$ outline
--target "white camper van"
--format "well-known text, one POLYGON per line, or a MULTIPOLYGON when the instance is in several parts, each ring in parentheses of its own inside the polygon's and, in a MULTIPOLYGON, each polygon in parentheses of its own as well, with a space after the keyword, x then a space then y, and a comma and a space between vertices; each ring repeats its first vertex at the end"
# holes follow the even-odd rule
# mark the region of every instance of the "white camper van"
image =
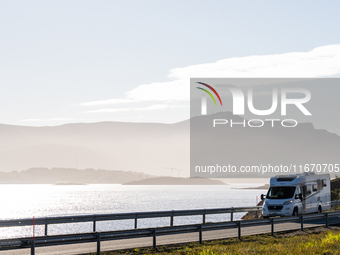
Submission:
POLYGON ((267 218, 271 216, 289 216, 302 214, 319 212, 320 213, 325 210, 329 210, 331 207, 330 176, 329 174, 316 175, 315 173, 311 172, 301 174, 280 176, 275 176, 270 179, 270 187, 266 196, 261 195, 262 200, 265 198, 264 204, 262 210, 264 218, 267 218))

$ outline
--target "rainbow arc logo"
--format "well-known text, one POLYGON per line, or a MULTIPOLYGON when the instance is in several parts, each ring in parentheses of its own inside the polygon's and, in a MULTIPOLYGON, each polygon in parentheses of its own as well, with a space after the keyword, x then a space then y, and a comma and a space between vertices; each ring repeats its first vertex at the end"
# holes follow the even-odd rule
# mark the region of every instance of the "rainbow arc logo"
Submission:
MULTIPOLYGON (((197 83, 207 87, 208 88, 216 95, 219 100, 219 101, 222 107, 222 102, 220 97, 216 90, 211 86, 207 84, 201 82, 197 82, 197 83)), ((216 106, 217 106, 216 100, 215 99, 212 93, 210 92, 206 89, 199 87, 196 88, 204 91, 208 94, 210 95, 210 96, 213 100, 216 106)))

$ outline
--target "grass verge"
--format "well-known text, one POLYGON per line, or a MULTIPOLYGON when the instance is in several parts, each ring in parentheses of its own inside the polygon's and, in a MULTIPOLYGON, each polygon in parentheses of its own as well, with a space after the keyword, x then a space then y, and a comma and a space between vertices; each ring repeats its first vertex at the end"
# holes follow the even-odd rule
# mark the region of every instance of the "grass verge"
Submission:
POLYGON ((220 240, 203 242, 203 244, 193 243, 160 246, 155 249, 151 248, 140 248, 118 251, 100 253, 104 255, 133 254, 139 255, 142 254, 189 254, 206 255, 229 254, 236 255, 267 254, 304 254, 308 255, 317 254, 329 255, 334 254, 340 254, 340 228, 336 227, 331 227, 330 229, 322 228, 310 229, 303 232, 299 231, 276 234, 274 237, 268 234, 242 237, 242 242, 235 238, 220 240))

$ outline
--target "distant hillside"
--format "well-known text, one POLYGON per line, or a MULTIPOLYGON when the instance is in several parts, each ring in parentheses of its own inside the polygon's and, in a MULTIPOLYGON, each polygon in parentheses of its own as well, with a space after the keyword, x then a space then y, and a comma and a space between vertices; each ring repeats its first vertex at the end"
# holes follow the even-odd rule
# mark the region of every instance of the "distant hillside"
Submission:
MULTIPOLYGON (((0 150, 1 154, 0 171, 7 172, 15 170, 23 170, 34 167, 58 167, 62 169, 68 168, 119 169, 125 171, 143 172, 160 176, 173 176, 172 169, 182 170, 180 176, 185 177, 189 176, 190 162, 193 166, 191 170, 195 171, 195 166, 235 165, 239 170, 239 166, 275 166, 285 166, 323 163, 334 164, 339 164, 340 137, 325 130, 315 129, 312 123, 301 123, 295 128, 284 128, 277 124, 274 128, 269 124, 261 128, 244 128, 239 125, 233 128, 224 125, 212 126, 213 119, 232 119, 241 123, 244 119, 233 115, 229 112, 221 112, 217 114, 198 116, 182 122, 172 124, 108 122, 68 124, 60 126, 46 127, 26 127, 0 124, 0 150)), ((214 178, 224 177, 231 178, 247 178, 254 177, 267 178, 280 173, 267 171, 263 174, 255 172, 244 173, 234 172, 222 173, 223 176, 213 175, 214 178)), ((209 172, 199 177, 211 178, 209 172)), ((196 176, 194 171, 191 176, 196 176)), ((335 173, 330 173, 333 178, 335 173)))
POLYGON ((205 178, 185 178, 165 177, 158 177, 154 178, 151 178, 138 181, 134 181, 122 184, 125 185, 227 185, 223 182, 218 180, 213 180, 205 178))
POLYGON ((340 200, 340 177, 336 177, 338 178, 331 180, 331 199, 332 201, 336 200, 340 200))
POLYGON ((99 169, 116 169, 127 171, 141 172, 166 176, 171 174, 170 167, 189 172, 189 120, 174 124, 107 122, 68 124, 60 126, 44 127, 31 127, 0 124, 0 150, 1 154, 0 171, 5 172, 41 167, 50 168, 56 167, 63 168, 73 168, 84 169, 88 168, 99 169))
MULTIPOLYGON (((226 120, 232 119, 235 123, 243 123, 245 119, 238 116, 234 116, 228 112, 221 112, 214 114, 195 117, 191 119, 190 142, 190 159, 192 176, 207 177, 211 177, 210 171, 205 171, 204 166, 235 166, 235 171, 228 171, 228 167, 219 173, 215 172, 213 178, 220 178, 225 177, 248 178, 255 177, 266 178, 277 175, 302 171, 304 166, 312 164, 321 164, 325 163, 334 165, 339 164, 340 136, 321 129, 315 129, 312 123, 300 123, 294 128, 285 128, 280 125, 273 126, 269 123, 264 124, 263 128, 252 128, 248 126, 238 125, 231 128, 230 125, 212 125, 215 119, 226 120), (241 172, 241 167, 249 166, 247 172, 241 172), (280 170, 280 166, 286 166, 285 172, 280 170), (198 166, 198 172, 194 166, 198 166), (275 171, 273 166, 277 166, 275 171)), ((334 177, 334 171, 329 174, 334 177)))
POLYGON ((133 172, 109 170, 100 170, 88 169, 82 170, 67 168, 54 168, 50 169, 46 168, 32 168, 27 170, 19 172, 15 171, 11 172, 0 172, 0 184, 49 184, 72 183, 97 184, 101 183, 103 184, 108 183, 115 184, 119 184, 131 181, 136 181, 152 177, 152 175, 137 172, 133 172))

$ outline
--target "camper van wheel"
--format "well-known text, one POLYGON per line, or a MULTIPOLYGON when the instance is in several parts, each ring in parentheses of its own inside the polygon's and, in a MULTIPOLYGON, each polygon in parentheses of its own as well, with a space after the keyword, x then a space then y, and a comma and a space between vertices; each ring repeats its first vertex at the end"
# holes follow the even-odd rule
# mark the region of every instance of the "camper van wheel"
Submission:
POLYGON ((293 216, 298 216, 298 208, 294 208, 293 212, 293 216))
POLYGON ((322 213, 322 207, 320 205, 318 208, 318 213, 322 213))

